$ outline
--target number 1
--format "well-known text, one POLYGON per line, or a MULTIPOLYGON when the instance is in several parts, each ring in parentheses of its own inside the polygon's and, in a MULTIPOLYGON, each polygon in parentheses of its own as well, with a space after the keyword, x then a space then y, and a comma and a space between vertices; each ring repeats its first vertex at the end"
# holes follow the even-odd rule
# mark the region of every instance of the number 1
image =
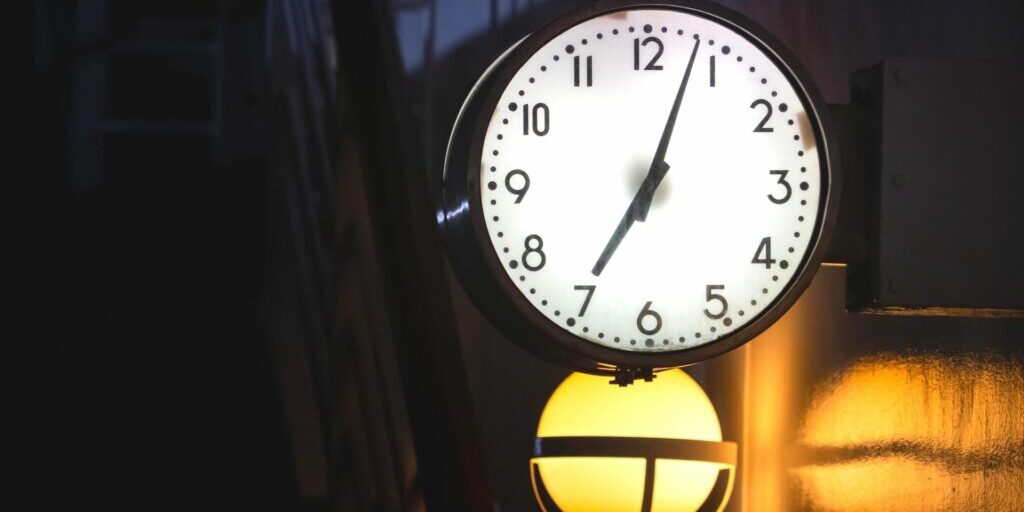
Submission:
POLYGON ((715 71, 716 67, 715 55, 711 55, 709 63, 710 67, 710 87, 715 87, 715 71))

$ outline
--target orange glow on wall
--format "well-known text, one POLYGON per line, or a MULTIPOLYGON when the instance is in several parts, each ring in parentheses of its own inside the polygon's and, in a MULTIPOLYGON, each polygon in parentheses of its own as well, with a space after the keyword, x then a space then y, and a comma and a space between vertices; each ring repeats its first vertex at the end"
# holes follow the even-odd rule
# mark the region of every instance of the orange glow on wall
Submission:
POLYGON ((815 393, 799 439, 806 448, 801 466, 794 470, 806 497, 815 509, 846 511, 911 512, 944 511, 1021 510, 1024 505, 1024 371, 1019 364, 983 357, 910 356, 878 355, 857 362, 815 393))
POLYGON ((741 466, 743 511, 776 511, 789 509, 787 446, 793 431, 794 399, 800 392, 795 386, 795 374, 799 369, 801 337, 797 335, 803 318, 795 308, 770 329, 744 347, 744 418, 741 466))
POLYGON ((877 512, 935 512, 942 511, 975 512, 1023 510, 1024 504, 1024 468, 1010 464, 986 470, 959 471, 934 461, 918 460, 912 456, 880 456, 867 459, 827 465, 810 466, 794 470, 814 510, 877 512))

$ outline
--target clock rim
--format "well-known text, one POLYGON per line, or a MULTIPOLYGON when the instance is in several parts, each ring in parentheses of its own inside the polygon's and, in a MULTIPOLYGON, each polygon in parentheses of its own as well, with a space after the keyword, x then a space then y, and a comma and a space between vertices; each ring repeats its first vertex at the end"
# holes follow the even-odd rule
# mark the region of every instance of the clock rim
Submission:
POLYGON ((767 30, 733 10, 701 0, 604 0, 587 7, 573 9, 519 41, 488 70, 466 100, 470 112, 460 112, 449 147, 450 162, 466 174, 449 175, 448 161, 445 166, 444 206, 450 211, 468 203, 469 217, 442 215, 441 224, 469 223, 461 229, 448 229, 451 252, 459 253, 469 243, 475 244, 484 267, 465 265, 466 255, 452 258, 463 282, 478 301, 474 301, 516 343, 544 358, 560 362, 591 373, 610 373, 617 367, 662 369, 690 365, 724 354, 746 343, 770 327, 798 300, 819 269, 835 226, 841 187, 841 172, 836 141, 827 135, 832 130, 823 99, 810 77, 790 51, 767 30), (665 9, 681 11, 725 25, 757 47, 781 70, 799 96, 817 138, 822 182, 819 207, 811 242, 796 270, 796 275, 759 315, 742 327, 718 339, 695 347, 669 351, 634 351, 605 346, 575 335, 547 317, 532 305, 505 270, 490 239, 483 213, 480 191, 481 158, 488 125, 504 90, 528 59, 553 39, 567 30, 590 19, 617 11, 640 9, 665 9), (460 130, 470 129, 467 152, 456 152, 460 130), (454 181, 463 181, 464 187, 448 187, 454 181), (509 304, 495 304, 496 299, 508 300, 509 304), (480 290, 496 284, 498 290, 480 290), (508 318, 517 312, 522 318, 508 318), (468 161, 460 161, 468 151, 468 161), (467 234, 475 241, 463 240, 467 234))

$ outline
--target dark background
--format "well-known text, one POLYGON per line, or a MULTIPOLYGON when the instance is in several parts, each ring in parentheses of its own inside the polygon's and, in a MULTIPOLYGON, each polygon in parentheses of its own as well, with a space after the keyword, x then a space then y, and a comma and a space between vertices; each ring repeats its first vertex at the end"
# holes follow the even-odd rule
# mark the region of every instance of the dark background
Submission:
MULTIPOLYGON (((525 460, 544 399, 568 372, 526 354, 488 326, 447 270, 435 219, 444 148, 459 105, 483 69, 508 46, 579 2, 491 0, 142 2, 96 1, 36 1, 31 12, 33 48, 26 144, 19 142, 0 188, 3 245, 0 257, 0 372, 3 378, 4 473, 17 475, 6 487, 42 510, 60 503, 113 508, 227 508, 339 510, 533 510, 525 460)), ((726 439, 743 441, 759 423, 745 403, 744 385, 772 384, 757 361, 786 360, 792 369, 791 384, 782 387, 795 426, 815 386, 862 356, 884 352, 1021 360, 1021 319, 911 318, 846 313, 843 268, 825 268, 790 315, 748 347, 691 369, 718 407, 726 439)), ((1014 1, 723 2, 771 30, 798 57, 829 103, 850 103, 850 74, 889 58, 996 59, 1019 64, 1024 52, 1024 5, 1014 1)), ((785 480, 776 501, 761 500, 753 480, 741 478, 732 508, 814 508, 785 480)), ((774 439, 785 448, 791 435, 774 439)))

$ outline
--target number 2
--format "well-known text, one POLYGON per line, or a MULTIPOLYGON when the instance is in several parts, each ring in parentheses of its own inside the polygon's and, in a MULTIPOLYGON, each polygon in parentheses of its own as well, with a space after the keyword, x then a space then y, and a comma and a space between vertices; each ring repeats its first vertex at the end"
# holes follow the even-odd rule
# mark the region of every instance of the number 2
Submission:
POLYGON ((759 99, 753 102, 750 106, 751 109, 755 109, 759 105, 763 105, 766 109, 765 115, 759 124, 752 131, 761 133, 774 132, 773 128, 765 126, 772 114, 773 110, 771 105, 767 100, 759 99))

